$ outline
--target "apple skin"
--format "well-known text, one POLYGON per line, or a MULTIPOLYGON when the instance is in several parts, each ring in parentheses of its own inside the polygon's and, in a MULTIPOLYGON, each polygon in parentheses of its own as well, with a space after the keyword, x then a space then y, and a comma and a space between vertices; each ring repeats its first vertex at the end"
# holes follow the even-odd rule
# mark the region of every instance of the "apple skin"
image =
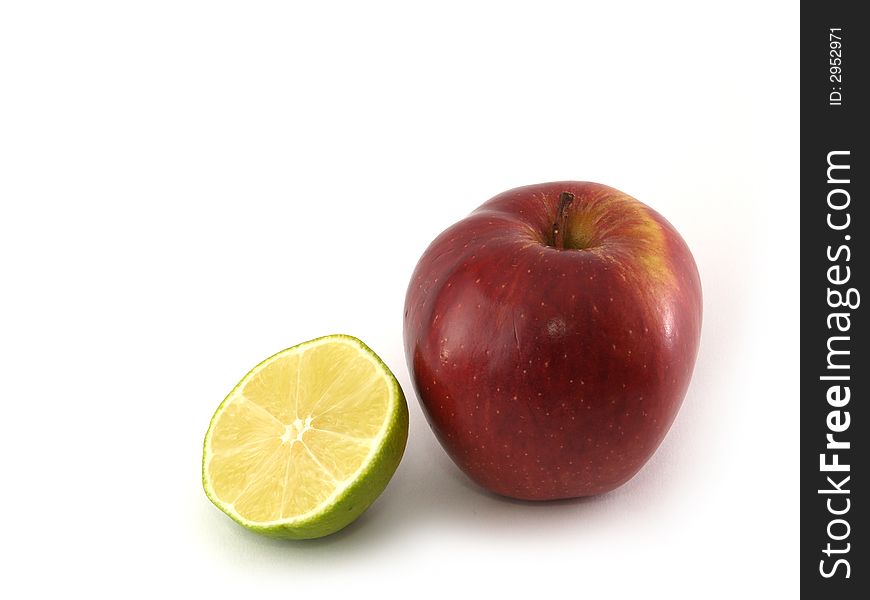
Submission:
POLYGON ((453 461, 476 483, 497 494, 525 500, 561 499, 599 494, 613 490, 633 477, 656 450, 672 423, 687 391, 698 349, 702 317, 702 297, 699 273, 687 245, 670 223, 652 209, 620 191, 597 183, 564 181, 522 187, 499 194, 437 237, 419 260, 407 290, 404 315, 404 337, 406 356, 417 394, 432 430, 453 461), (560 216, 560 197, 564 191, 575 195, 560 216), (553 228, 560 219, 562 248, 554 246, 553 228))

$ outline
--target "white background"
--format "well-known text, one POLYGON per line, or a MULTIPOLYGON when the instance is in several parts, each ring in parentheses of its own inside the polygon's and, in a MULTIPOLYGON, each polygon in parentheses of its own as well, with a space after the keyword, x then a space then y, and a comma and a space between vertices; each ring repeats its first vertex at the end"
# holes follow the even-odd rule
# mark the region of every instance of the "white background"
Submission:
POLYGON ((676 598, 795 597, 798 584, 798 14, 795 2, 607 2, 451 3, 319 2, 306 9, 287 2, 32 2, 3 2, 0 12, 0 368, 3 383, 0 445, 3 570, 0 595, 11 598, 84 591, 96 597, 443 597, 671 597, 676 598), (439 448, 419 409, 404 360, 401 337, 404 292, 415 262, 433 237, 495 194, 514 186, 559 179, 596 180, 624 190, 659 210, 679 229, 695 253, 705 289, 705 320, 700 354, 689 394, 670 434, 645 469, 621 489, 600 498, 541 505, 492 498, 468 482, 439 448), (242 375, 258 361, 289 345, 338 331, 364 339, 392 367, 410 400, 411 430, 406 456, 386 492, 361 519, 338 535, 314 542, 282 543, 244 532, 208 502, 200 485, 201 442, 213 410, 242 375))

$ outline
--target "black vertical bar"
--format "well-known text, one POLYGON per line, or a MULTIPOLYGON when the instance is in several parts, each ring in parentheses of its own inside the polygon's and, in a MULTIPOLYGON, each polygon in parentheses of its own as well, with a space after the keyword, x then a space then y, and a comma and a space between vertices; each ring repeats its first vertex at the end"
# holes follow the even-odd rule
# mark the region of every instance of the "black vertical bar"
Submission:
POLYGON ((864 293, 870 264, 866 259, 867 239, 870 235, 870 194, 867 143, 870 102, 866 86, 870 70, 866 49, 870 40, 870 20, 859 18, 859 10, 866 12, 865 2, 804 2, 801 7, 801 354, 801 538, 800 561, 802 594, 809 598, 870 598, 867 520, 868 487, 867 456, 870 451, 869 409, 870 398, 870 359, 867 354, 868 332, 864 293))

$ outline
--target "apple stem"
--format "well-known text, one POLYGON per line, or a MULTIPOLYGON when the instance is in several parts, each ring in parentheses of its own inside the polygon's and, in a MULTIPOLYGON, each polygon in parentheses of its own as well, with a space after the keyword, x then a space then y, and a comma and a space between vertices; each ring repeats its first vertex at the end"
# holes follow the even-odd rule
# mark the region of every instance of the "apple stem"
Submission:
POLYGON ((552 227, 551 246, 564 250, 565 232, 567 223, 566 214, 566 209, 573 201, 575 197, 573 193, 565 191, 560 194, 556 220, 552 227))

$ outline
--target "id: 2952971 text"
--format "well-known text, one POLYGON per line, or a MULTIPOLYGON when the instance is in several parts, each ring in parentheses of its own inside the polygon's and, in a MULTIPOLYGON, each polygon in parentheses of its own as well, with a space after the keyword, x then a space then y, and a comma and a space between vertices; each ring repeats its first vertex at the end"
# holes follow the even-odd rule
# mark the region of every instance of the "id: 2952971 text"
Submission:
POLYGON ((829 94, 829 106, 841 106, 843 99, 843 80, 844 76, 843 65, 843 47, 842 28, 829 28, 829 82, 831 85, 831 90, 829 94))

